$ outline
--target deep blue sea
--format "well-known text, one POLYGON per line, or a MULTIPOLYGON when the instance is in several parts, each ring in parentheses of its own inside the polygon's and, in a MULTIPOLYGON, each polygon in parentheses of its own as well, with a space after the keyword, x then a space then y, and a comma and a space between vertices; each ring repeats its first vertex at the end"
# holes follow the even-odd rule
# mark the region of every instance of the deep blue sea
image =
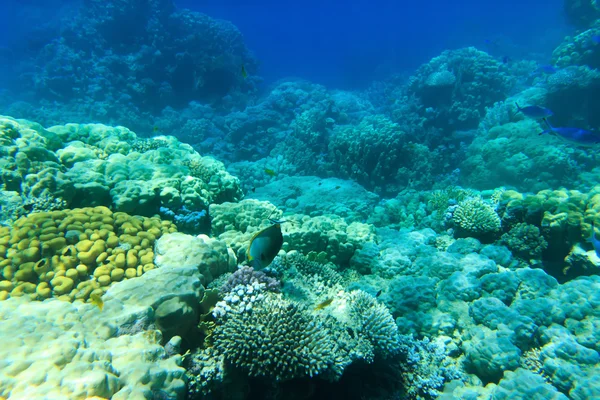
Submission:
POLYGON ((314 1, 146 0, 1 0, 0 9, 0 400, 158 399, 165 400, 600 400, 600 2, 594 0, 409 2, 385 0, 314 1))
MULTIPOLYGON (((556 42, 574 30, 566 23, 560 0, 549 0, 542 5, 534 0, 492 2, 472 1, 440 1, 418 2, 354 0, 347 2, 309 0, 304 2, 260 1, 217 1, 213 0, 189 1, 181 0, 174 2, 177 6, 208 14, 212 17, 231 21, 240 29, 247 45, 260 59, 260 74, 268 83, 287 77, 297 77, 337 88, 348 89, 363 88, 371 83, 373 79, 381 79, 392 73, 409 73, 422 63, 444 50, 472 46, 485 50, 498 57, 508 56, 517 59, 526 56, 540 62, 547 62, 556 42)), ((80 4, 78 0, 56 1, 25 1, 5 0, 0 6, 1 15, 16 15, 0 27, 0 45, 18 48, 36 45, 35 39, 43 39, 45 28, 57 27, 59 17, 68 13, 80 4), (36 31, 33 39, 23 42, 24 37, 36 31)))

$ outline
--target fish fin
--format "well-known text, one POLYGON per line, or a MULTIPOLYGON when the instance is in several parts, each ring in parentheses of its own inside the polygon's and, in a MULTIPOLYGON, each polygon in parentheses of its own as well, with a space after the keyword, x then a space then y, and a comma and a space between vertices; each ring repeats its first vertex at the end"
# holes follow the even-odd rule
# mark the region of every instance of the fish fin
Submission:
POLYGON ((521 111, 521 107, 519 106, 517 102, 515 102, 515 104, 517 108, 517 112, 520 112, 521 111))
POLYGON ((554 129, 549 122, 545 116, 543 119, 542 117, 542 119, 548 127, 549 129, 549 131, 553 131, 554 129))

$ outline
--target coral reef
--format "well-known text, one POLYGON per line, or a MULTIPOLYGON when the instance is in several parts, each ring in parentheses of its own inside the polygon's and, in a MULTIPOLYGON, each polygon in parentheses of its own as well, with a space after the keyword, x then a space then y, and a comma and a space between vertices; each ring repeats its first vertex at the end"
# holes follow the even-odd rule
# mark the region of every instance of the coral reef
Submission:
POLYGON ((479 197, 464 199, 454 209, 452 215, 452 221, 457 229, 466 234, 476 236, 484 236, 487 234, 493 234, 499 231, 501 227, 501 222, 500 218, 492 206, 479 197))
POLYGON ((16 191, 29 202, 43 204, 48 208, 57 201, 70 207, 111 206, 113 210, 152 216, 162 207, 178 211, 184 208, 190 212, 207 212, 209 204, 238 200, 242 195, 238 180, 225 171, 223 164, 210 157, 202 157, 189 146, 181 143, 172 136, 153 139, 161 143, 159 147, 145 146, 146 151, 141 153, 134 150, 134 146, 139 140, 133 132, 123 127, 110 127, 98 124, 54 126, 46 130, 37 124, 27 121, 0 117, 0 129, 4 139, 0 144, 2 153, 6 155, 1 166, 0 175, 6 190, 16 191))
POLYGON ((216 349, 224 355, 233 365, 246 371, 251 376, 259 376, 268 377, 277 381, 328 374, 339 377, 348 362, 340 356, 334 338, 325 328, 322 322, 314 321, 299 305, 268 296, 264 300, 259 302, 252 308, 252 312, 231 312, 224 323, 216 328, 211 338, 216 349))
POLYGON ((201 275, 202 284, 207 285, 221 275, 235 270, 237 264, 237 260, 232 250, 228 248, 225 242, 203 235, 194 236, 181 233, 171 233, 160 238, 156 243, 155 248, 156 256, 154 260, 158 268, 179 267, 187 266, 196 268, 201 275))
POLYGON ((135 217, 120 212, 114 213, 105 207, 99 207, 35 213, 17 220, 12 227, 0 227, 0 265, 2 269, 2 275, 0 298, 25 296, 40 300, 53 297, 69 301, 78 300, 88 301, 91 294, 103 295, 110 285, 125 279, 135 278, 155 268, 154 259, 154 244, 163 234, 176 231, 176 227, 167 221, 162 221, 158 218, 135 217))
POLYGON ((246 285, 256 283, 261 284, 265 284, 265 290, 275 292, 279 292, 281 284, 277 279, 267 276, 263 271, 256 271, 251 267, 245 266, 240 268, 231 275, 220 289, 221 293, 227 293, 233 291, 234 288, 239 285, 246 285))
POLYGON ((401 131, 399 126, 383 115, 374 115, 363 118, 357 125, 335 126, 328 148, 332 169, 341 177, 350 178, 376 192, 389 193, 397 189, 397 185, 405 186, 409 182, 417 178, 422 179, 436 172, 437 162, 438 157, 424 145, 416 142, 413 138, 401 131))
POLYGON ((104 398, 121 399, 157 397, 166 398, 181 398, 185 392, 184 370, 180 365, 180 355, 168 357, 161 345, 161 334, 155 330, 115 336, 110 333, 115 331, 108 322, 99 317, 95 306, 75 303, 71 304, 58 301, 36 302, 27 302, 25 298, 12 298, 0 303, 0 314, 3 321, 0 330, 3 340, 0 356, 3 361, 0 383, 0 396, 18 399, 27 399, 44 397, 67 398, 104 398), (138 376, 146 376, 143 380, 138 376))
MULTIPOLYGON (((46 38, 42 49, 34 57, 32 64, 21 67, 22 85, 34 91, 37 99, 33 107, 46 106, 53 110, 58 102, 63 108, 63 114, 71 114, 71 121, 95 119, 112 124, 125 124, 135 129, 152 127, 146 125, 140 126, 141 115, 149 115, 169 107, 183 107, 191 100, 216 101, 227 95, 242 97, 255 91, 255 78, 244 79, 239 72, 240 64, 252 75, 256 67, 256 61, 245 46, 242 35, 233 24, 187 10, 177 10, 172 0, 156 0, 146 3, 117 0, 107 2, 87 1, 79 8, 79 12, 60 23, 60 36, 46 38)), ((55 123, 38 111, 31 110, 35 115, 26 116, 47 123, 55 123)))
POLYGON ((428 109, 432 110, 426 115, 427 123, 447 129, 459 130, 476 128, 479 121, 485 111, 485 107, 491 105, 504 98, 504 94, 513 83, 504 66, 489 55, 472 47, 457 50, 446 51, 420 67, 410 79, 407 86, 406 95, 416 97, 420 103, 421 113, 428 109))

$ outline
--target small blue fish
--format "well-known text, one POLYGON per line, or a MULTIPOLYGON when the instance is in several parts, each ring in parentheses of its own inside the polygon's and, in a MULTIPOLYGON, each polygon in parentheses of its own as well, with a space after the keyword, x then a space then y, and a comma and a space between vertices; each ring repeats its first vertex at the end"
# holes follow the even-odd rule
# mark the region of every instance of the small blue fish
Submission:
POLYGON ((579 145, 586 146, 594 146, 600 144, 600 133, 579 128, 569 127, 552 127, 548 121, 544 117, 544 121, 548 126, 550 128, 540 133, 540 135, 548 133, 553 133, 565 140, 579 145))
POLYGON ((592 231, 590 239, 590 240, 595 250, 597 256, 600 257, 600 240, 596 239, 595 228, 593 221, 591 225, 592 231))
POLYGON ((558 71, 557 68, 552 65, 548 64, 542 64, 538 66, 537 71, 545 74, 553 74, 557 72, 558 71))
POLYGON ((534 105, 532 106, 521 107, 515 102, 517 108, 517 112, 521 112, 526 116, 535 119, 541 119, 549 117, 555 114, 552 111, 546 108, 539 106, 534 105))

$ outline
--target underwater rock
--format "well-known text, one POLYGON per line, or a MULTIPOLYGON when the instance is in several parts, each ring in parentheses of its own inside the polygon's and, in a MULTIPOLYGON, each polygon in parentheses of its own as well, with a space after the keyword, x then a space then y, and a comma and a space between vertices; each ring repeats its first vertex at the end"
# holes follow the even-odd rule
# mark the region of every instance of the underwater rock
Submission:
POLYGON ((231 249, 227 246, 225 242, 203 235, 193 236, 180 233, 175 233, 164 236, 157 241, 155 248, 156 255, 155 262, 159 269, 167 269, 185 267, 191 267, 195 268, 200 272, 202 283, 206 285, 222 274, 235 271, 237 264, 237 260, 231 249))
POLYGON ((117 399, 146 398, 153 395, 168 399, 182 399, 185 392, 184 369, 179 366, 181 356, 168 357, 160 344, 161 336, 158 330, 113 336, 114 328, 96 306, 82 303, 68 303, 56 300, 41 302, 32 302, 24 298, 15 298, 0 302, 0 335, 3 339, 3 344, 0 348, 0 358, 4 364, 0 371, 0 393, 10 393, 11 398, 22 400, 42 397, 69 398, 86 398, 97 397, 117 399))

